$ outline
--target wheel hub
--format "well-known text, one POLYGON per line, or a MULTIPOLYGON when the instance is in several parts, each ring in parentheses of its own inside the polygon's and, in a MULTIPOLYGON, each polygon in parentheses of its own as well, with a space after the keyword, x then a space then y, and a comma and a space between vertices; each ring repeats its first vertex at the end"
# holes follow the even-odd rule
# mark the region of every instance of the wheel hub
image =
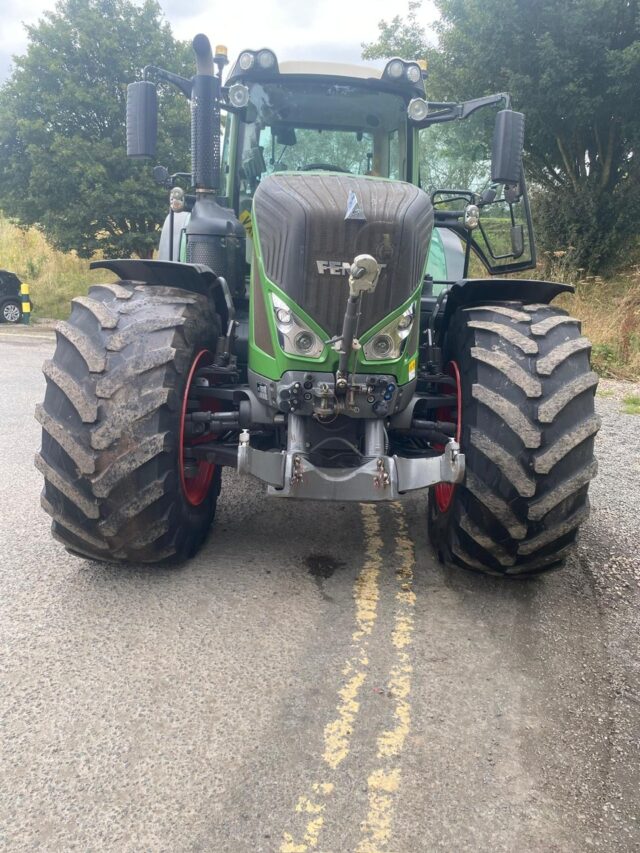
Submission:
POLYGON ((15 323, 19 321, 20 317, 20 309, 16 305, 10 304, 4 307, 3 312, 3 316, 6 322, 15 323))

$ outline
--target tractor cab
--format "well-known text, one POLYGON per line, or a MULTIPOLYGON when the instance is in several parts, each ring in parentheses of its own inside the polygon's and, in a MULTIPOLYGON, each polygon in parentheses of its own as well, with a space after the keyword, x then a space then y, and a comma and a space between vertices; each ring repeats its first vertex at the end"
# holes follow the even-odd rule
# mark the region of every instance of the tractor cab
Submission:
POLYGON ((242 71, 242 59, 252 55, 245 51, 230 74, 228 84, 247 86, 248 102, 244 114, 231 115, 230 132, 225 143, 225 159, 229 164, 227 190, 235 205, 250 197, 263 177, 282 171, 325 171, 412 181, 413 128, 409 125, 408 108, 412 100, 418 101, 412 108, 425 108, 422 73, 417 63, 402 63, 403 72, 399 80, 374 68, 315 62, 288 62, 278 66, 274 59, 273 70, 267 76, 261 69, 242 71), (406 70, 412 72, 413 82, 406 77, 406 70))
MULTIPOLYGON (((314 61, 279 61, 271 50, 243 51, 227 76, 222 92, 226 92, 229 105, 221 141, 220 204, 232 210, 246 230, 243 256, 249 265, 253 255, 253 200, 260 183, 272 175, 295 172, 326 172, 407 182, 421 187, 430 197, 436 214, 429 249, 425 295, 435 297, 448 285, 473 273, 503 274, 535 266, 535 250, 530 212, 523 175, 505 175, 506 156, 519 168, 518 145, 522 136, 522 115, 511 112, 508 95, 499 94, 462 103, 428 103, 425 91, 425 73, 418 62, 390 59, 385 68, 314 61)), ((186 238, 188 218, 167 217, 158 258, 187 261, 186 239, 169 239, 170 226, 180 227, 186 238)), ((243 288, 238 280, 234 292, 239 295, 243 288)), ((231 263, 239 276, 242 264, 231 263)), ((244 278, 248 285, 249 267, 245 267, 244 278)))

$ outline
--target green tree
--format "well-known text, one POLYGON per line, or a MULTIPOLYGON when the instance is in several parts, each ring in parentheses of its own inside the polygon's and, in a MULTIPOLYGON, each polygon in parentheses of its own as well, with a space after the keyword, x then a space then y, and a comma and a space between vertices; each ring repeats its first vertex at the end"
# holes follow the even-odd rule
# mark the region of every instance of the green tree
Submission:
POLYGON ((421 0, 409 0, 406 20, 399 15, 394 16, 389 22, 383 20, 378 23, 379 35, 377 42, 362 45, 363 50, 362 54, 364 59, 384 59, 396 56, 406 59, 423 59, 430 50, 427 40, 425 29, 420 23, 419 18, 421 6, 421 0))
MULTIPOLYGON (((126 83, 140 78, 140 69, 147 64, 161 64, 171 70, 190 76, 192 63, 186 44, 175 41, 156 1, 147 0, 139 7, 129 0, 60 0, 54 12, 47 12, 37 24, 28 28, 27 54, 14 58, 15 70, 0 92, 0 209, 24 226, 37 225, 57 248, 88 257, 99 250, 110 256, 148 255, 157 241, 157 230, 167 208, 167 192, 153 183, 150 166, 127 160, 125 140, 126 83)), ((186 170, 189 147, 188 105, 184 97, 165 88, 160 93, 161 116, 157 158, 178 170, 186 170)))
MULTIPOLYGON (((498 91, 510 91, 516 107, 526 112, 527 170, 536 201, 537 229, 543 250, 566 249, 575 265, 595 271, 628 261, 628 248, 637 244, 637 222, 640 211, 640 167, 637 154, 640 137, 640 8, 638 0, 562 0, 435 0, 440 14, 437 49, 430 48, 419 26, 414 31, 413 51, 425 51, 430 58, 429 94, 438 98, 462 99, 498 91)), ((411 28, 398 17, 389 24, 380 24, 381 37, 374 45, 364 46, 368 56, 396 54, 411 28)), ((418 24, 416 3, 411 3, 408 20, 418 24)))

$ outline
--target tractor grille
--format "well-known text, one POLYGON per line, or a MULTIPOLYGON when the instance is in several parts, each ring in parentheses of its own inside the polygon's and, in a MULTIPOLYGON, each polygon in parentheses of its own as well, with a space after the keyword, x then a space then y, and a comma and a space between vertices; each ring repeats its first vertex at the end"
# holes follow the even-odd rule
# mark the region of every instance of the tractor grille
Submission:
POLYGON ((415 186, 405 183, 330 174, 291 174, 270 176, 261 182, 254 198, 254 215, 259 236, 259 247, 267 277, 280 287, 330 334, 340 334, 348 291, 346 277, 340 265, 351 263, 357 254, 370 253, 383 267, 375 293, 364 296, 359 331, 361 335, 407 299, 422 281, 433 224, 433 208, 427 195, 415 186), (346 219, 350 193, 354 193, 364 218, 346 219))

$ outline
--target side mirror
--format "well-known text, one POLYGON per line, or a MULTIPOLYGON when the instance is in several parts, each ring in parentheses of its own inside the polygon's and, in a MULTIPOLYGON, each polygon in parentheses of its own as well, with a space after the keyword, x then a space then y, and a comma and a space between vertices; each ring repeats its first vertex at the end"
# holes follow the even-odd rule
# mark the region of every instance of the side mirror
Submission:
POLYGON ((247 180, 254 186, 260 177, 266 170, 266 164, 264 158, 262 149, 257 146, 253 146, 248 157, 242 161, 242 169, 247 180))
POLYGON ((147 80, 132 83, 127 86, 126 128, 127 140, 127 156, 134 158, 151 158, 155 156, 157 136, 157 124, 158 108, 157 93, 155 85, 147 80))
POLYGON ((274 134, 278 143, 287 147, 294 146, 298 143, 294 127, 280 126, 274 127, 274 134))
POLYGON ((492 149, 491 180, 497 183, 516 185, 520 184, 522 173, 522 157, 524 141, 524 114, 510 110, 503 110, 497 113, 494 131, 492 149))

